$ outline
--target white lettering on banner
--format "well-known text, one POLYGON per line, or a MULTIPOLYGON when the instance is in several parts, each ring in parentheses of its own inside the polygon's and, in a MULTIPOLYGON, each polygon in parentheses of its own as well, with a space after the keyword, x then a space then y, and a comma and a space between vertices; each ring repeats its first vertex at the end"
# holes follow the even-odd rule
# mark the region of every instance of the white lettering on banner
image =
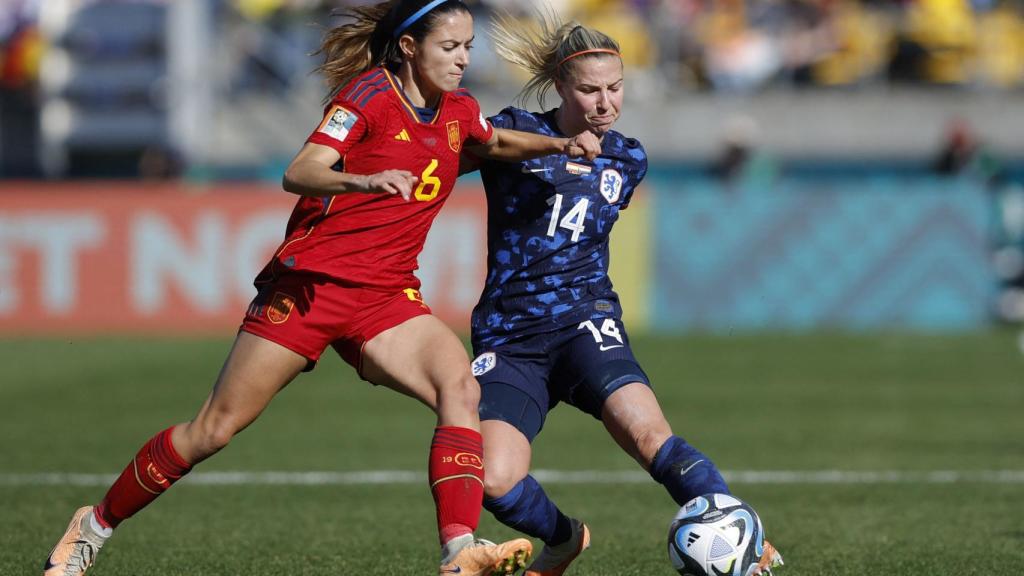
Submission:
POLYGON ((453 212, 440 214, 429 234, 423 250, 419 258, 419 269, 417 273, 422 282, 424 295, 428 305, 445 299, 449 305, 461 310, 470 310, 478 300, 483 283, 485 246, 480 246, 480 240, 483 236, 482 223, 478 214, 474 212, 453 212), (451 285, 440 285, 441 278, 450 280, 451 285), (449 274, 443 273, 446 268, 450 270, 449 274))
POLYGON ((195 219, 194 232, 181 231, 165 217, 154 213, 142 213, 132 221, 130 244, 132 251, 130 291, 135 308, 142 313, 156 313, 164 307, 168 288, 172 282, 182 289, 184 296, 201 311, 218 312, 226 303, 224 275, 229 252, 226 242, 225 222, 217 213, 201 212, 195 219), (187 242, 190 238, 194 241, 190 251, 187 242))
POLYGON ((16 309, 18 302, 18 292, 16 280, 18 278, 16 257, 14 253, 14 242, 19 236, 14 228, 14 221, 4 218, 0 218, 0 313, 6 312, 16 309))
POLYGON ((16 270, 15 259, 6 248, 7 242, 3 236, 5 229, 5 223, 0 219, 0 314, 14 309, 17 303, 17 290, 14 280, 16 276, 16 270))
POLYGON ((98 246, 105 237, 106 229, 102 220, 94 215, 24 214, 14 218, 0 219, 0 311, 11 310, 20 304, 20 296, 17 290, 18 260, 13 251, 20 249, 27 249, 37 252, 40 260, 41 305, 47 313, 58 315, 71 311, 76 303, 78 292, 78 266, 77 257, 80 252, 98 246))
POLYGON ((289 215, 289 211, 268 211, 260 214, 255 214, 246 219, 238 233, 234 252, 233 261, 233 285, 239 295, 243 295, 247 301, 257 294, 252 283, 255 277, 284 239, 284 231, 289 215))

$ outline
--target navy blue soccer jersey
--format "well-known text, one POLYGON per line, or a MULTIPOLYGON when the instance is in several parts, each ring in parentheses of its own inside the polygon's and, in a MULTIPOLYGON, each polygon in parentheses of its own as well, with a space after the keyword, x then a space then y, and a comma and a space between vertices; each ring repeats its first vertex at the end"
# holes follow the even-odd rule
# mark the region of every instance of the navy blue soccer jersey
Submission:
MULTIPOLYGON (((473 347, 484 350, 533 335, 555 331, 594 318, 622 315, 609 276, 609 234, 621 210, 627 207, 634 191, 647 171, 647 155, 638 141, 611 130, 602 139, 602 153, 592 162, 559 154, 519 163, 486 161, 480 166, 488 203, 488 269, 484 290, 472 316, 473 347)), ((541 114, 509 107, 490 119, 493 126, 560 137, 553 111, 541 114)))

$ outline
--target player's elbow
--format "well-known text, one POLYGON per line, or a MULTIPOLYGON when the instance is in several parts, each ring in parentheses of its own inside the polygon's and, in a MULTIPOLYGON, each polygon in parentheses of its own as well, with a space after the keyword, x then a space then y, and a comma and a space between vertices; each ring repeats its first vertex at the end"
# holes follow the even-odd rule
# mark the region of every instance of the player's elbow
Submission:
POLYGON ((297 168, 295 164, 291 164, 286 170, 282 178, 282 186, 285 191, 296 194, 301 194, 304 187, 302 183, 303 181, 303 172, 301 168, 297 168))
POLYGON ((487 142, 472 147, 468 149, 477 159, 502 160, 506 153, 507 141, 506 130, 495 128, 491 139, 487 142))

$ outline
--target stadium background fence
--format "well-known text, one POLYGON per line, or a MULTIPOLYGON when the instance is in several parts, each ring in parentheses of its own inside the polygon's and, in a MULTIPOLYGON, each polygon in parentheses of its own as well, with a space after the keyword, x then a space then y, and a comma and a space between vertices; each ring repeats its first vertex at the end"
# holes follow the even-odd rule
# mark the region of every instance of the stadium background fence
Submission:
MULTIPOLYGON (((1000 281, 991 263, 999 208, 984 184, 969 178, 940 178, 925 174, 780 177, 769 182, 732 182, 655 167, 613 232, 612 278, 623 300, 631 330, 656 332, 890 328, 961 330, 980 328, 993 320, 1000 281)), ((253 294, 252 279, 281 240, 294 197, 269 184, 65 183, 10 182, 0 190, 0 334, 133 333, 193 334, 222 332, 236 328, 253 294)), ((420 259, 424 298, 441 318, 464 332, 480 290, 486 259, 486 203, 479 185, 471 180, 459 186, 440 215, 420 259)))

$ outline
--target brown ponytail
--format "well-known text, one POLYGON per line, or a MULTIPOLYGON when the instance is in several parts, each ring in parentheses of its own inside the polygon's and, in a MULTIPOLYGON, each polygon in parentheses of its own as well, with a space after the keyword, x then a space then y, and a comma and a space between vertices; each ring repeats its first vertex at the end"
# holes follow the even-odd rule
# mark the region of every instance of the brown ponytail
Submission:
POLYGON ((372 47, 372 41, 379 24, 390 14, 395 1, 386 1, 374 5, 350 7, 340 12, 341 16, 352 21, 336 27, 327 32, 317 54, 324 54, 324 63, 315 70, 323 74, 330 90, 328 99, 332 98, 341 88, 353 78, 379 64, 375 59, 372 47))

